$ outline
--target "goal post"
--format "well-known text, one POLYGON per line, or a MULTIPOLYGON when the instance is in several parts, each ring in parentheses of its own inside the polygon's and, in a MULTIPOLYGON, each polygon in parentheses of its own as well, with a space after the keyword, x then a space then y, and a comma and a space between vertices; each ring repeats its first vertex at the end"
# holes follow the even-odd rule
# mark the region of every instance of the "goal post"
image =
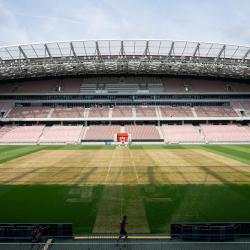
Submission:
POLYGON ((127 133, 119 132, 121 133, 117 133, 117 138, 116 138, 118 143, 123 144, 128 144, 129 140, 129 134, 127 133))

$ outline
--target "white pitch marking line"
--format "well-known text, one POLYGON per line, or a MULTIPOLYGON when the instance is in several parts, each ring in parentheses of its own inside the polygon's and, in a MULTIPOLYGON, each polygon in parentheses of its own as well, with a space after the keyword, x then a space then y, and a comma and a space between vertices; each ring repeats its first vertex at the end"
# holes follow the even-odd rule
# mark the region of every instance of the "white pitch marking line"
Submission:
POLYGON ((104 183, 107 184, 108 184, 107 181, 108 178, 111 170, 111 165, 115 152, 116 149, 114 149, 108 166, 108 171, 106 176, 105 179, 104 183))
POLYGON ((137 171, 133 157, 129 148, 128 149, 129 153, 131 160, 132 158, 132 163, 136 177, 137 181, 137 184, 139 184, 139 179, 137 171))

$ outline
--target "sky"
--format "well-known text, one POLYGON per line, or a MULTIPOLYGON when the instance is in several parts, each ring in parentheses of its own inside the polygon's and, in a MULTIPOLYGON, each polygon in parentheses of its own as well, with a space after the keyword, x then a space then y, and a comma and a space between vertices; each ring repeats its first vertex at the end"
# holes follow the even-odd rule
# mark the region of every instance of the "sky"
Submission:
POLYGON ((250 45, 250 0, 0 0, 0 46, 19 44, 59 41, 88 40, 117 39, 153 39, 184 40, 206 42, 214 42, 239 45, 250 45))

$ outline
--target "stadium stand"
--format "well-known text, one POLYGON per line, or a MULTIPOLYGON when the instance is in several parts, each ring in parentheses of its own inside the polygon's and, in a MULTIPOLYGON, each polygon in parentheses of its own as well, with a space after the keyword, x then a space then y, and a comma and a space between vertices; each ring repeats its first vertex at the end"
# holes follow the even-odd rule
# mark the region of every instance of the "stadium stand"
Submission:
POLYGON ((0 111, 6 111, 12 109, 14 106, 14 102, 8 101, 0 101, 0 111))
POLYGON ((233 108, 236 109, 246 112, 243 114, 246 116, 250 116, 250 101, 233 101, 232 104, 233 108))
POLYGON ((40 125, 36 126, 5 126, 0 129, 0 143, 37 143, 43 131, 45 126, 41 126, 40 125))
POLYGON ((120 133, 120 126, 108 126, 92 125, 94 126, 89 126, 86 130, 85 134, 83 134, 82 141, 114 141, 115 136, 119 131, 120 133))
POLYGON ((140 107, 136 107, 135 109, 136 113, 136 117, 155 117, 157 116, 155 107, 145 106, 146 107, 142 106, 140 107))
POLYGON ((79 142, 81 133, 83 128, 82 126, 61 126, 55 125, 51 127, 47 127, 44 131, 39 141, 41 143, 59 143, 74 144, 79 142))
POLYGON ((246 127, 241 126, 237 125, 201 125, 202 132, 203 132, 205 136, 208 143, 219 143, 217 142, 226 143, 237 142, 239 143, 250 142, 250 130, 246 127))
POLYGON ((112 117, 132 117, 133 115, 132 107, 125 107, 119 106, 115 106, 114 108, 113 106, 112 113, 112 117))
POLYGON ((84 113, 85 109, 82 107, 74 107, 70 108, 64 107, 56 107, 53 112, 51 116, 53 118, 79 118, 84 117, 84 113))
POLYGON ((175 106, 177 107, 171 106, 162 106, 159 108, 162 117, 193 117, 193 114, 191 108, 187 106, 175 106))
POLYGON ((35 44, 5 47, 0 50, 1 58, 0 91, 0 143, 78 143, 116 141, 116 132, 129 133, 131 141, 152 141, 170 143, 250 143, 249 127, 250 121, 249 47, 203 43, 172 41, 84 41, 75 43, 59 42, 47 44, 35 44), (106 125, 95 125, 102 123, 106 125))
POLYGON ((110 116, 109 115, 109 111, 110 109, 106 107, 91 107, 89 110, 88 117, 97 118, 101 118, 110 116))
POLYGON ((148 125, 132 125, 128 126, 125 126, 125 132, 127 132, 130 136, 130 140, 135 141, 158 141, 162 140, 162 139, 156 126, 148 125))
POLYGON ((244 91, 250 92, 250 88, 249 84, 241 83, 237 82, 233 82, 214 80, 210 81, 212 80, 197 79, 185 78, 187 79, 167 78, 162 78, 163 85, 166 92, 189 92, 193 93, 198 92, 246 92, 244 91))
POLYGON ((196 113, 198 117, 237 117, 238 115, 232 107, 213 106, 196 106, 195 109, 196 113))
POLYGON ((51 108, 47 107, 42 107, 39 106, 35 107, 16 107, 14 108, 8 113, 7 118, 47 118, 50 112, 51 108))
POLYGON ((164 134, 165 142, 168 143, 203 143, 205 142, 204 137, 201 133, 199 125, 195 127, 191 125, 165 125, 161 127, 164 134))

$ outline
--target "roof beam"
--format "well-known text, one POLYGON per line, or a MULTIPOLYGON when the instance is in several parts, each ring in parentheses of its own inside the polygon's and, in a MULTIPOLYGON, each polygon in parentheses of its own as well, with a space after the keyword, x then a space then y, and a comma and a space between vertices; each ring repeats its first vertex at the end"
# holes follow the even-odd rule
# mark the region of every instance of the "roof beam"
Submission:
POLYGON ((98 41, 95 42, 96 48, 96 53, 98 57, 101 57, 101 53, 100 53, 98 41))
POLYGON ((46 43, 44 44, 45 50, 51 59, 52 59, 52 56, 50 51, 46 43))
POLYGON ((71 50, 75 58, 78 58, 78 56, 77 56, 72 42, 70 42, 70 44, 71 50))
POLYGON ((242 58, 242 61, 244 61, 250 53, 250 47, 248 50, 242 58))
POLYGON ((144 56, 148 56, 149 54, 149 41, 146 41, 146 46, 144 52, 144 56))
POLYGON ((171 57, 174 50, 174 41, 172 41, 170 49, 168 53, 168 57, 171 57))
POLYGON ((28 58, 21 46, 18 46, 18 48, 20 52, 27 61, 28 59, 28 58))
POLYGON ((125 54, 124 45, 123 41, 121 41, 120 55, 123 57, 125 54))
POLYGON ((226 46, 227 45, 223 45, 223 46, 219 52, 217 56, 215 61, 218 61, 220 58, 223 52, 224 54, 226 46))
POLYGON ((192 58, 196 57, 197 52, 199 52, 200 44, 199 42, 198 42, 196 47, 193 53, 192 58))

